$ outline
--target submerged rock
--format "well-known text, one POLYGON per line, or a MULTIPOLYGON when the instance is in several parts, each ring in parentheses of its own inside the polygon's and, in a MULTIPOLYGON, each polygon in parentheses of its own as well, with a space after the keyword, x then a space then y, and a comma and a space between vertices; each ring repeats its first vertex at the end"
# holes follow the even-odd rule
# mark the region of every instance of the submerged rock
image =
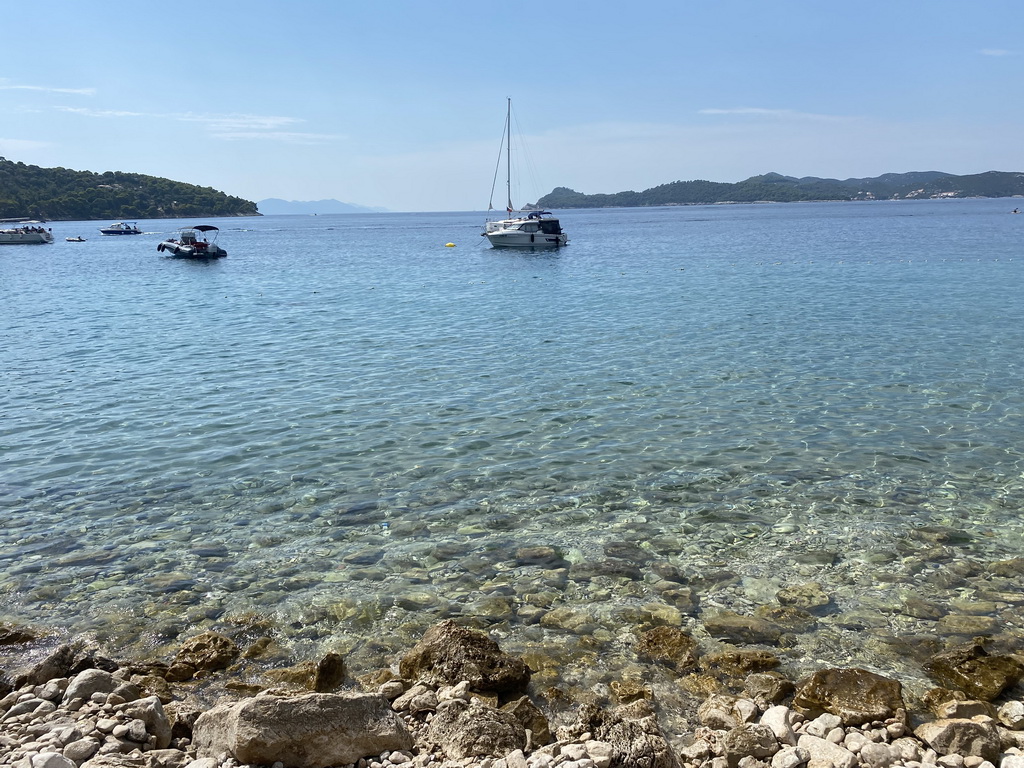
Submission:
POLYGON ((985 651, 983 643, 976 640, 934 656, 923 666, 929 676, 941 685, 965 692, 968 696, 990 702, 1008 688, 1016 684, 1024 675, 1024 666, 1017 658, 1010 656, 991 656, 985 651))
POLYGON ((793 700, 793 708, 811 719, 823 713, 831 713, 840 717, 844 725, 857 725, 867 722, 905 715, 905 706, 902 696, 901 683, 861 669, 848 669, 828 668, 816 672, 799 684, 793 700))
POLYGON ((495 642, 482 632, 462 628, 452 620, 446 620, 428 629, 416 646, 401 659, 398 670, 403 678, 443 685, 454 685, 467 679, 472 689, 479 692, 524 692, 532 674, 522 659, 503 653, 495 642))

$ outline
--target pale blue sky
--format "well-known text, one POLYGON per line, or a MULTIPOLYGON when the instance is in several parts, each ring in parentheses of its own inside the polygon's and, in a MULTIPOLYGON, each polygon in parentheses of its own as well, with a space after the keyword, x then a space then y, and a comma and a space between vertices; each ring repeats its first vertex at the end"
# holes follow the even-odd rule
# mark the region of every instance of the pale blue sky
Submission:
POLYGON ((481 210, 487 206, 508 95, 523 139, 517 165, 525 168, 513 202, 532 202, 558 185, 589 193, 609 193, 695 178, 732 182, 765 172, 846 178, 923 169, 963 174, 994 170, 1024 171, 1024 3, 1020 0, 863 0, 843 3, 818 0, 658 0, 521 3, 471 1, 181 0, 177 2, 40 0, 5 18, 0 61, 0 156, 32 164, 96 171, 125 170, 209 186, 246 198, 333 199, 398 211, 481 210))

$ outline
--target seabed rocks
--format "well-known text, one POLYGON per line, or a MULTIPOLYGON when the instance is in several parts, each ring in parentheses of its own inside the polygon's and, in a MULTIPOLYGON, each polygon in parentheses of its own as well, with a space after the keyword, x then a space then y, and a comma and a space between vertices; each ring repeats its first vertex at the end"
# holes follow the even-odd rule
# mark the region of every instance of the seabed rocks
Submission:
MULTIPOLYGON (((980 639, 943 651, 924 665, 938 686, 923 697, 927 711, 909 711, 900 682, 858 668, 824 668, 794 682, 775 671, 771 651, 736 648, 704 660, 698 682, 706 693, 696 710, 693 732, 664 734, 651 688, 636 680, 618 681, 609 698, 567 703, 557 690, 538 690, 526 661, 504 652, 490 636, 446 620, 432 627, 391 667, 351 680, 339 655, 266 673, 265 684, 245 681, 246 660, 260 655, 257 640, 243 648, 224 635, 206 631, 183 644, 172 661, 116 664, 82 643, 62 645, 42 659, 0 675, 0 766, 19 768, 346 768, 933 768, 1024 768, 1024 705, 1017 685, 1024 674, 1022 659, 1014 654, 990 655, 980 639)), ((697 664, 697 645, 679 629, 656 628, 636 638, 641 655, 682 675, 697 664)), ((20 643, 31 643, 32 632, 7 634, 20 643)))

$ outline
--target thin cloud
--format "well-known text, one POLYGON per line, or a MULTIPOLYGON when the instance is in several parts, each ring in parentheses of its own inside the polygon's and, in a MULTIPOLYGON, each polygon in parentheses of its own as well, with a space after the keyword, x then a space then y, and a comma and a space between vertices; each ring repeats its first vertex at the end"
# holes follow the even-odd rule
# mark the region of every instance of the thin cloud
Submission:
POLYGON ((208 125, 213 130, 220 131, 273 130, 304 122, 302 119, 282 116, 268 116, 245 114, 217 115, 205 115, 189 113, 176 117, 180 120, 187 122, 196 122, 208 125))
POLYGON ((307 145, 328 143, 343 138, 341 135, 275 131, 235 131, 229 132, 211 133, 216 138, 232 141, 237 140, 259 140, 274 141, 291 144, 303 144, 307 145))
POLYGON ((145 118, 195 123, 206 127, 211 137, 222 140, 260 140, 294 144, 321 144, 344 138, 338 135, 279 130, 303 123, 303 119, 283 116, 240 114, 225 115, 188 113, 184 114, 147 113, 121 110, 103 110, 78 107, 58 106, 54 110, 96 118, 145 118))
POLYGON ((801 112, 788 109, 776 109, 749 107, 739 108, 707 108, 699 110, 698 114, 709 115, 739 115, 764 117, 778 119, 832 121, 847 120, 845 117, 821 114, 801 112))
POLYGON ((89 108, 85 108, 61 106, 55 106, 54 110, 92 117, 102 118, 119 117, 143 117, 152 116, 145 113, 117 110, 102 110, 89 108))
POLYGON ((982 55, 996 57, 1000 57, 1013 56, 1017 55, 1017 52, 1005 49, 983 49, 979 51, 982 55))
POLYGON ((96 88, 63 88, 43 86, 11 84, 5 82, 0 82, 0 90, 22 90, 66 94, 71 94, 88 96, 92 96, 96 94, 96 88))

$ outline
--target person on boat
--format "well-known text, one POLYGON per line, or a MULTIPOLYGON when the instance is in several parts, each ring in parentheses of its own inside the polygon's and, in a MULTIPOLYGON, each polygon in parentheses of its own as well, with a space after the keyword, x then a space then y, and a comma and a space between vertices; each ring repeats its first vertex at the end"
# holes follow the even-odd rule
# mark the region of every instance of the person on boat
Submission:
POLYGON ((1015 208, 1012 212, 1012 213, 1017 214, 1021 213, 1019 212, 1021 211, 1017 208, 1015 208))

